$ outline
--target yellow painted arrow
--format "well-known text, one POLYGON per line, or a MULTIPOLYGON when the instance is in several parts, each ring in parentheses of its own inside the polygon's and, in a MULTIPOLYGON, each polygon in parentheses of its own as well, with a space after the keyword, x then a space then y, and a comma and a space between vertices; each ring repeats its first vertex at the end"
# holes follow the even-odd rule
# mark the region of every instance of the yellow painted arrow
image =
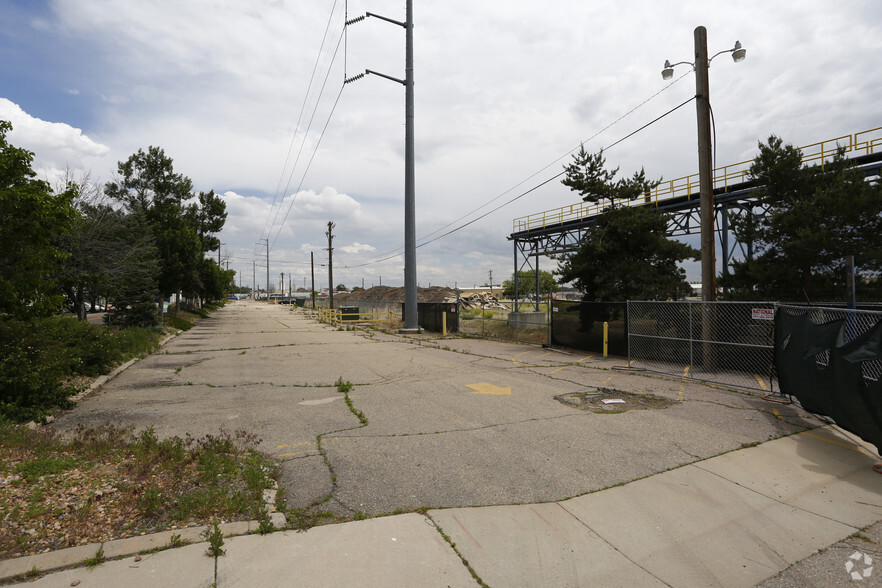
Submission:
POLYGON ((474 390, 473 394, 502 395, 511 395, 511 387, 499 387, 489 383, 477 383, 466 385, 466 386, 474 390))

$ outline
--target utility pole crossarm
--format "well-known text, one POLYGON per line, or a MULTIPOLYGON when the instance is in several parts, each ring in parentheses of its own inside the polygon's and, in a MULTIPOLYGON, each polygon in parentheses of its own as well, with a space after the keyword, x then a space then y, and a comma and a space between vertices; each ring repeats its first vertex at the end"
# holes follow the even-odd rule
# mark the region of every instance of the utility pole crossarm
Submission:
POLYGON ((406 81, 384 74, 369 69, 365 69, 365 74, 369 74, 378 76, 398 83, 406 86, 406 81))
POLYGON ((399 21, 370 12, 366 12, 366 16, 369 17, 377 18, 384 21, 400 26, 403 28, 407 28, 407 23, 399 21))

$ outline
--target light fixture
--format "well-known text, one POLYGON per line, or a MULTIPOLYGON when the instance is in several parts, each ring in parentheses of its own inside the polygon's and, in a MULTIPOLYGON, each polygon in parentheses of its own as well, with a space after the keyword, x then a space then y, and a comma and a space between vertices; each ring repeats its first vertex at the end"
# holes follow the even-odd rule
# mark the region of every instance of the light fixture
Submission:
POLYGON ((670 80, 673 76, 674 70, 669 60, 665 60, 664 68, 662 71, 662 76, 664 80, 670 80))
POLYGON ((740 41, 736 41, 735 45, 732 51, 732 55, 733 61, 737 63, 743 61, 746 56, 746 49, 742 48, 740 41))

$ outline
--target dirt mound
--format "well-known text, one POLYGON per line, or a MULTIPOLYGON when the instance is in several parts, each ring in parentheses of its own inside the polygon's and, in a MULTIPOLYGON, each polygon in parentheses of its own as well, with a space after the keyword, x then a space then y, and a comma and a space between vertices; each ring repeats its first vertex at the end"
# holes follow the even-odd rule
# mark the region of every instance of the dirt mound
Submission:
MULTIPOLYGON (((335 304, 340 303, 362 301, 405 302, 405 287, 376 286, 368 289, 349 293, 334 293, 335 304)), ((417 297, 419 302, 447 302, 456 300, 456 290, 444 287, 436 286, 425 288, 418 288, 417 297)))

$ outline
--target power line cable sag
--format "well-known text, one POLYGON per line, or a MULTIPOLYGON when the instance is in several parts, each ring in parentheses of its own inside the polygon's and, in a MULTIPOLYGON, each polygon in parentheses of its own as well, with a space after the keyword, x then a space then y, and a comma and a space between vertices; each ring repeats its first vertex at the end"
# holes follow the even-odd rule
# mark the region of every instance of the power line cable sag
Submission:
MULTIPOLYGON (((511 192, 570 155, 580 147, 575 147, 511 187, 485 203, 458 218, 420 238, 421 242, 470 216, 511 192)), ((680 76, 604 127, 587 139, 581 141, 580 145, 591 141, 632 114, 670 88, 692 72, 687 72, 680 76)), ((405 248, 400 247, 377 255, 383 259, 373 260, 365 263, 377 263, 391 259, 397 256, 405 248)), ((530 190, 522 196, 549 182, 546 181, 530 190)), ((474 220, 484 218, 485 215, 474 220)), ((496 208, 489 213, 500 209, 496 208)), ((429 243, 433 241, 427 241, 423 244, 429 243)), ((605 148, 609 149, 612 145, 605 148)))
POLYGON ((320 146, 325 133, 330 123, 343 92, 344 87, 342 84, 323 128, 317 140, 312 154, 307 164, 294 195, 290 202, 287 210, 278 228, 269 249, 273 248, 289 215, 299 193, 308 172, 320 146))
MULTIPOLYGON (((433 239, 422 242, 416 247, 421 247, 454 233, 495 212, 532 192, 565 174, 566 170, 559 173, 535 186, 480 216, 456 228, 433 239)), ((693 96, 672 109, 604 148, 606 151, 619 144, 674 112, 694 100, 696 96, 693 96)))
MULTIPOLYGON (((435 234, 464 219, 494 202, 535 177, 541 173, 559 162, 576 151, 579 147, 577 146, 562 155, 492 199, 448 224, 424 236, 423 240, 435 234)), ((687 72, 658 91, 627 112, 598 131, 587 139, 581 141, 580 145, 591 141, 638 110, 643 106, 655 98, 688 75, 691 72, 687 72)))
MULTIPOLYGON (((281 186, 297 136, 298 130, 308 103, 318 68, 331 25, 338 0, 335 0, 330 12, 322 40, 313 68, 304 98, 301 107, 288 150, 273 197, 272 203, 267 215, 264 226, 260 233, 263 240, 267 234, 267 230, 269 226, 269 220, 275 207, 281 186)), ((321 95, 318 96, 315 107, 317 108, 321 95)), ((304 135, 304 141, 307 132, 308 128, 304 135)), ((297 161, 293 164, 296 168, 297 161)))
MULTIPOLYGON (((297 188, 295 191, 285 215, 276 232, 276 236, 272 240, 271 249, 278 237, 292 207, 297 197, 326 130, 342 93, 343 86, 337 96, 327 120, 316 142, 313 152, 301 177, 297 188)), ((299 162, 309 131, 312 127, 318 108, 318 100, 313 111, 301 144, 300 150, 290 174, 283 193, 287 194, 296 169, 296 164, 299 162)), ((333 55, 319 93, 319 101, 324 94, 331 72, 331 67, 336 59, 344 35, 341 34, 337 41, 333 55)), ((283 205, 283 199, 277 211, 269 230, 268 236, 271 234, 283 205)))

